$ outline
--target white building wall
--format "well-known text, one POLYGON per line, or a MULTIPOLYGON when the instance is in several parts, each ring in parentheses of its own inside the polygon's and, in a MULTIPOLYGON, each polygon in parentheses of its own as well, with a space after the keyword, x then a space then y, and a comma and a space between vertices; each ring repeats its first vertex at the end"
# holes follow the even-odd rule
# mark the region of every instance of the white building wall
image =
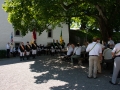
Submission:
MULTIPOLYGON (((8 22, 7 17, 8 19, 8 14, 2 9, 2 5, 4 2, 4 0, 0 0, 0 50, 2 49, 6 49, 6 45, 9 41, 10 43, 11 37, 11 32, 13 32, 14 32, 14 29, 13 29, 11 24, 8 22)), ((46 31, 42 32, 43 33, 39 36, 37 33, 37 40, 36 40, 38 44, 41 44, 48 45, 46 44, 53 41, 53 39, 58 40, 60 40, 61 29, 62 31, 62 36, 65 42, 68 43, 69 41, 68 26, 67 24, 63 24, 63 28, 57 27, 53 30, 53 36, 52 38, 48 38, 47 34, 48 35, 46 31)), ((22 37, 16 36, 14 36, 14 33, 13 34, 13 39, 14 43, 17 42, 24 42, 26 44, 27 41, 31 42, 32 38, 32 34, 30 31, 27 35, 26 33, 26 36, 22 37)))
POLYGON ((10 32, 14 31, 13 30, 12 26, 9 22, 8 24, 7 17, 8 15, 7 14, 2 8, 2 4, 4 1, 5 0, 0 0, 0 49, 5 49, 6 47, 6 43, 10 41, 10 35, 11 37, 10 32))

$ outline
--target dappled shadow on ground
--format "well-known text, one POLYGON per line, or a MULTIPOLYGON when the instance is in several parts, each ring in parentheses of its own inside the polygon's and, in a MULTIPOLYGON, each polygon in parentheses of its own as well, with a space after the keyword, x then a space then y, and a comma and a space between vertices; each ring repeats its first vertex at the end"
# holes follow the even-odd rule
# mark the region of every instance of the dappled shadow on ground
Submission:
POLYGON ((15 64, 18 63, 24 63, 36 60, 40 57, 35 58, 37 59, 32 59, 32 56, 28 61, 25 56, 25 59, 22 61, 20 61, 19 55, 18 57, 14 57, 10 58, 0 59, 0 66, 5 65, 15 64))
MULTIPOLYGON (((34 72, 38 73, 38 76, 34 76, 35 82, 37 84, 46 84, 46 87, 49 87, 50 90, 91 90, 89 89, 94 90, 102 90, 100 89, 105 90, 112 90, 113 86, 108 83, 109 79, 110 81, 111 75, 111 74, 105 71, 104 70, 104 74, 98 75, 100 77, 97 79, 88 79, 87 77, 88 65, 85 65, 81 67, 80 66, 76 66, 72 68, 70 64, 59 60, 59 59, 53 57, 51 58, 42 58, 42 56, 40 60, 36 60, 33 65, 32 63, 30 66, 31 73, 32 72, 34 72), (105 85, 106 83, 106 87, 105 85)), ((118 90, 118 86, 114 88, 114 90, 118 90)))

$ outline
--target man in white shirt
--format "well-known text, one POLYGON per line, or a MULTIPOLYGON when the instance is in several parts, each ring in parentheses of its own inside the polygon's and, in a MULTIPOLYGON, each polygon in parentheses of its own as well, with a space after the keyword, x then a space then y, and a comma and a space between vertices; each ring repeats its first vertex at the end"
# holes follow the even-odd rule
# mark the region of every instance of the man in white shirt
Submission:
MULTIPOLYGON (((101 58, 99 58, 97 66, 98 68, 98 72, 100 75, 101 71, 101 65, 102 61, 99 59, 101 58)), ((100 44, 100 45, 102 49, 103 51, 105 47, 106 46, 104 46, 100 43, 100 39, 98 37, 97 39, 97 43, 100 44)))
POLYGON ((73 44, 68 44, 67 51, 67 55, 64 56, 64 57, 66 60, 73 54, 74 46, 73 44))
POLYGON ((108 43, 110 46, 110 48, 114 48, 114 42, 110 37, 108 43))
POLYGON ((7 58, 9 58, 10 54, 10 46, 9 41, 6 46, 7 52, 7 58))
POLYGON ((81 53, 81 46, 78 44, 80 43, 78 43, 75 48, 72 56, 71 57, 71 63, 73 66, 73 59, 76 59, 80 57, 81 53))
POLYGON ((94 79, 98 78, 97 77, 97 65, 99 58, 102 60, 102 49, 100 45, 100 44, 97 43, 97 38, 94 37, 93 40, 93 42, 88 45, 86 49, 86 52, 89 52, 89 72, 87 77, 90 78, 93 76, 94 79))
POLYGON ((73 52, 74 49, 72 44, 69 44, 68 47, 67 56, 71 56, 73 52))
POLYGON ((120 43, 116 44, 112 51, 112 56, 115 57, 114 62, 114 67, 113 71, 112 80, 110 81, 109 82, 114 85, 118 84, 117 83, 117 80, 118 74, 120 71, 120 43))

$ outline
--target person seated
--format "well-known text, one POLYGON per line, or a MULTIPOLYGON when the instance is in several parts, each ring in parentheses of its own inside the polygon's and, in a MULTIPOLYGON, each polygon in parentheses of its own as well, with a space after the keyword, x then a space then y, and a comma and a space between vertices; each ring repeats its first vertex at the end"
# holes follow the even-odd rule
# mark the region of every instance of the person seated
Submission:
POLYGON ((51 56, 54 56, 55 52, 55 50, 52 45, 50 51, 51 52, 51 56))
POLYGON ((73 66, 73 59, 77 59, 80 58, 81 52, 81 47, 79 43, 78 42, 75 48, 72 56, 71 57, 71 63, 73 66))
POLYGON ((50 52, 51 47, 51 43, 47 43, 49 44, 46 46, 46 53, 47 55, 50 54, 51 50, 50 52))
POLYGON ((73 54, 74 46, 73 44, 68 44, 67 55, 64 56, 65 61, 66 60, 69 60, 72 54, 73 54))
POLYGON ((106 50, 105 48, 103 52, 103 56, 104 60, 103 58, 103 63, 107 65, 108 68, 110 64, 113 64, 113 60, 111 52, 112 52, 112 48, 111 50, 109 45, 108 44, 106 50))
POLYGON ((56 53, 60 53, 61 49, 61 46, 59 42, 58 41, 57 39, 55 45, 56 53))
POLYGON ((44 54, 45 56, 46 51, 45 50, 45 46, 43 45, 41 45, 41 54, 44 54))
POLYGON ((85 58, 86 50, 86 44, 85 46, 86 42, 85 41, 81 47, 81 57, 84 58, 85 58))
POLYGON ((40 44, 37 49, 38 55, 39 57, 41 54, 41 44, 40 44))

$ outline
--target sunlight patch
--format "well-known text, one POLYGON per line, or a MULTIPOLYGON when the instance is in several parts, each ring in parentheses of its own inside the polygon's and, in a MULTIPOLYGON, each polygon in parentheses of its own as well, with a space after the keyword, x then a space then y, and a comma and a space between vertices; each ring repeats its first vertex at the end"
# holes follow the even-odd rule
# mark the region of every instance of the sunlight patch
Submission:
POLYGON ((46 71, 44 72, 40 72, 39 75, 42 76, 44 74, 50 73, 48 72, 50 71, 46 71))
POLYGON ((57 66, 53 66, 53 68, 57 68, 56 69, 60 67, 57 66))
POLYGON ((58 77, 58 74, 52 74, 54 78, 58 77))
POLYGON ((79 67, 84 68, 85 68, 87 67, 81 66, 79 67))
POLYGON ((78 86, 78 84, 75 84, 75 86, 78 86))
POLYGON ((47 81, 49 82, 45 83, 47 84, 51 87, 54 87, 63 86, 70 83, 67 82, 58 80, 51 80, 53 79, 47 81))
POLYGON ((64 81, 58 80, 49 79, 48 81, 46 80, 44 80, 44 82, 40 84, 39 85, 38 83, 39 87, 44 87, 44 89, 42 90, 54 90, 51 88, 59 87, 60 86, 64 86, 70 83, 64 81))

